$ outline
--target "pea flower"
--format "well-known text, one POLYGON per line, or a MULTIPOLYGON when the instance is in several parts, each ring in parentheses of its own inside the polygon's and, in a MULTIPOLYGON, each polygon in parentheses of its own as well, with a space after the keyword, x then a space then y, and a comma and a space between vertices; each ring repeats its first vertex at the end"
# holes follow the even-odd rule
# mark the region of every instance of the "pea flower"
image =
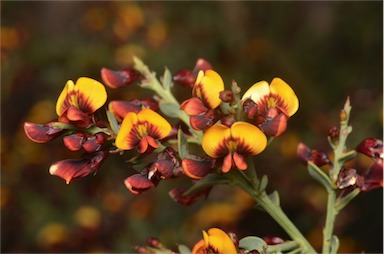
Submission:
POLYGON ((197 77, 198 72, 201 70, 205 71, 211 69, 212 69, 212 67, 210 63, 205 60, 201 58, 200 57, 197 61, 193 70, 181 69, 176 72, 176 73, 172 78, 174 82, 179 84, 185 87, 192 88, 193 88, 194 85, 197 77))
POLYGON ((127 101, 112 101, 110 102, 108 107, 109 111, 113 113, 116 119, 121 122, 124 117, 125 117, 127 113, 132 112, 138 113, 141 109, 145 108, 149 108, 155 111, 159 109, 159 102, 152 98, 146 98, 144 99, 134 99, 127 101))
POLYGON ((125 116, 120 129, 118 133, 115 141, 116 147, 117 147, 123 150, 130 150, 137 147, 140 154, 153 152, 152 151, 159 147, 156 140, 165 138, 171 131, 172 128, 168 121, 160 115, 154 111, 148 108, 145 108, 137 113, 133 112, 130 112, 125 116))
POLYGON ((203 239, 196 243, 192 250, 192 254, 203 254, 210 253, 225 254, 229 254, 238 253, 237 247, 229 235, 220 229, 218 228, 212 228, 207 231, 209 232, 202 231, 203 235, 203 239))
POLYGON ((103 106, 107 99, 107 94, 104 86, 99 82, 93 79, 85 77, 80 77, 74 85, 72 80, 68 80, 58 99, 56 106, 56 112, 59 117, 59 122, 72 124, 81 127, 86 127, 94 123, 92 114, 101 107, 103 106))
POLYGON ((185 101, 181 104, 180 109, 184 110, 186 114, 190 116, 190 123, 193 129, 198 130, 204 130, 208 128, 214 124, 220 119, 221 115, 218 107, 221 103, 220 92, 224 90, 224 83, 220 75, 216 72, 212 70, 207 70, 205 71, 201 70, 198 74, 195 84, 192 91, 192 98, 185 101))
POLYGON ((231 168, 235 167, 241 170, 247 169, 247 164, 245 160, 246 156, 258 154, 264 150, 267 144, 267 139, 265 135, 258 127, 246 122, 236 122, 231 127, 221 124, 214 125, 207 130, 204 135, 202 141, 202 147, 206 154, 213 158, 223 158, 222 172, 228 172, 231 168))
POLYGON ((279 78, 274 78, 270 85, 265 81, 257 82, 246 91, 242 98, 244 112, 248 118, 253 120, 255 125, 259 126, 262 131, 268 136, 276 137, 282 134, 285 130, 287 126, 287 122, 290 117, 295 114, 299 106, 298 98, 292 89, 286 82, 279 78))
POLYGON ((135 70, 131 68, 126 68, 120 71, 117 71, 111 70, 107 68, 102 68, 101 72, 101 76, 104 83, 109 87, 114 89, 126 87, 133 83, 142 76, 141 75, 141 74, 135 70))

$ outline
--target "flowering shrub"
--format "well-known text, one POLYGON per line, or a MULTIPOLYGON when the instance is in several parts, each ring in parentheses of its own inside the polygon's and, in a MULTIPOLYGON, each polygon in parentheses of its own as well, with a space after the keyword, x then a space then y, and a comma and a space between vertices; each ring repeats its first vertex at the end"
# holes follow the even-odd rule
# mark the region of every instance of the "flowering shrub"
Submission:
MULTIPOLYGON (((134 66, 119 71, 102 68, 101 73, 102 82, 111 89, 118 89, 133 85, 155 92, 153 98, 138 98, 128 101, 110 101, 104 118, 101 107, 107 102, 107 93, 103 84, 91 78, 81 77, 75 83, 69 79, 59 97, 56 106, 57 119, 44 124, 25 122, 24 129, 27 137, 36 143, 44 143, 62 136, 65 147, 72 151, 84 151, 81 159, 67 159, 53 163, 49 169, 50 173, 64 179, 67 184, 77 178, 84 177, 101 169, 104 161, 115 156, 124 156, 138 171, 122 181, 131 193, 139 194, 157 186, 161 181, 173 178, 186 177, 191 179, 191 187, 177 187, 169 192, 170 198, 188 207, 200 197, 206 197, 215 185, 224 184, 240 187, 285 230, 292 239, 286 240, 276 237, 260 238, 256 236, 248 236, 239 240, 234 232, 227 233, 218 228, 203 230, 203 238, 191 249, 183 245, 178 246, 179 253, 316 253, 315 249, 285 214, 280 205, 278 192, 267 193, 268 176, 257 177, 253 157, 263 152, 272 141, 282 135, 287 128, 289 120, 299 109, 299 100, 291 86, 278 77, 270 82, 262 81, 256 83, 243 93, 234 80, 227 89, 222 78, 207 61, 199 58, 193 70, 179 70, 173 77, 167 68, 160 81, 139 58, 134 58, 134 66), (179 84, 190 91, 192 97, 180 103, 172 93, 172 84, 179 84), (190 149, 193 144, 199 149, 190 149)), ((336 253, 339 245, 338 237, 333 234, 333 227, 338 213, 359 193, 383 187, 383 141, 373 138, 364 139, 354 150, 346 150, 346 140, 352 129, 349 122, 351 108, 349 98, 340 113, 340 126, 330 129, 328 139, 334 158, 329 158, 327 153, 299 144, 297 152, 299 158, 307 168, 310 175, 324 187, 328 194, 327 212, 323 235, 322 253, 336 253), (368 169, 362 170, 348 167, 346 163, 355 158, 357 153, 365 154, 372 159, 372 164, 368 169)), ((149 238, 146 246, 136 246, 135 251, 142 253, 174 253, 155 238, 149 238)))

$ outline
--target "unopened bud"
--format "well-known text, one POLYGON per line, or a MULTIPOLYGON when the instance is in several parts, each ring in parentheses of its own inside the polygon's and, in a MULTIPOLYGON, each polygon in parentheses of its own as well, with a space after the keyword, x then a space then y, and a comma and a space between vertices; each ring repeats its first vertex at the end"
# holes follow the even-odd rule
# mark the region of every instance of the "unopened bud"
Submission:
POLYGON ((348 116, 347 112, 343 109, 342 109, 339 114, 340 120, 342 122, 346 122, 348 118, 348 116))
POLYGON ((221 91, 219 97, 222 101, 228 103, 232 102, 233 98, 233 92, 228 90, 223 90, 225 91, 221 91))
POLYGON ((337 127, 334 127, 330 128, 328 135, 331 139, 337 139, 339 136, 339 129, 337 127))
POLYGON ((146 238, 148 239, 146 240, 149 246, 155 248, 161 248, 163 245, 158 238, 152 237, 148 237, 150 238, 146 238))

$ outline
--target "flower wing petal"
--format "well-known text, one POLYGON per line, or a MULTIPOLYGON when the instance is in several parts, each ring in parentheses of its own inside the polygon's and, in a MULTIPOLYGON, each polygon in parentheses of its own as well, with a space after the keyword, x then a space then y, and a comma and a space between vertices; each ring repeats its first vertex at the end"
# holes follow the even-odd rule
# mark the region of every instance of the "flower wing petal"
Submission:
POLYGON ((237 153, 244 155, 255 155, 263 151, 267 144, 267 139, 264 133, 257 127, 249 123, 245 122, 235 122, 231 127, 231 134, 232 138, 238 142, 237 153))
POLYGON ((202 146, 205 153, 211 157, 216 158, 226 155, 228 153, 228 149, 225 144, 225 140, 230 137, 230 128, 222 124, 216 124, 218 125, 214 125, 207 130, 204 134, 202 141, 202 146))
POLYGON ((293 115, 297 112, 299 106, 299 102, 297 97, 294 91, 293 90, 286 82, 279 78, 274 78, 271 83, 270 86, 271 93, 281 97, 284 102, 284 109, 288 114, 289 117, 293 115))
POLYGON ((125 150, 130 150, 134 148, 139 142, 139 137, 132 132, 133 127, 138 123, 138 118, 136 113, 130 112, 125 117, 123 121, 119 131, 116 137, 115 143, 118 148, 125 150))
POLYGON ((98 109, 104 105, 107 99, 107 95, 105 87, 99 82, 93 79, 85 77, 82 77, 77 80, 76 84, 77 96, 78 108, 84 112, 89 114, 94 112, 98 109))
POLYGON ((146 108, 142 110, 137 114, 139 122, 142 123, 146 122, 147 124, 147 134, 152 137, 156 139, 162 139, 166 137, 171 131, 172 127, 169 122, 160 115, 154 111, 148 108, 146 108))

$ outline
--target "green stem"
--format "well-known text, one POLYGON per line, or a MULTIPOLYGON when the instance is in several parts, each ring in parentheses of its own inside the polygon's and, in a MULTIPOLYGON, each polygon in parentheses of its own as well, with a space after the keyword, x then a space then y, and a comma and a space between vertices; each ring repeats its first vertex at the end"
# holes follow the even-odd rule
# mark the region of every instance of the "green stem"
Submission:
POLYGON ((256 203, 260 205, 285 231, 300 247, 302 247, 304 253, 317 253, 314 249, 306 239, 296 227, 290 220, 282 210, 280 206, 273 202, 266 193, 265 191, 259 192, 255 189, 252 183, 242 174, 237 170, 233 170, 235 174, 235 178, 238 185, 250 195, 256 203))
POLYGON ((267 253, 280 252, 286 252, 286 251, 294 249, 298 247, 298 244, 294 241, 286 241, 286 242, 279 244, 273 245, 269 245, 267 249, 267 253))
POLYGON ((333 232, 334 224, 336 218, 337 212, 335 208, 336 200, 336 192, 333 190, 329 190, 328 193, 327 209, 325 226, 323 230, 323 240, 322 253, 325 254, 330 254, 331 252, 331 245, 333 232))

